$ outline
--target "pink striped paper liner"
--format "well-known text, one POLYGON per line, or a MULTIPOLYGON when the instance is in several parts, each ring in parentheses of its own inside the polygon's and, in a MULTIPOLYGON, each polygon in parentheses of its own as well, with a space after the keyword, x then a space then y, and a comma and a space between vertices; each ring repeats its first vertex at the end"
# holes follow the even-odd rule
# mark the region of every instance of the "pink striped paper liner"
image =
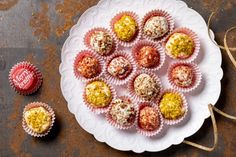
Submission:
POLYGON ((111 33, 112 31, 113 36, 116 40, 118 44, 124 47, 130 47, 134 45, 141 37, 141 23, 138 16, 135 12, 129 11, 122 11, 120 12, 113 17, 110 23, 111 33), (114 30, 114 26, 115 22, 117 22, 123 15, 127 15, 132 17, 136 22, 138 26, 137 32, 135 36, 131 41, 123 41, 118 38, 114 30))
POLYGON ((165 61, 165 53, 163 49, 160 45, 150 41, 144 40, 140 40, 142 41, 137 42, 132 49, 132 55, 136 63, 139 68, 150 72, 157 71, 162 67, 165 61), (147 68, 148 67, 143 67, 143 66, 139 64, 137 57, 137 53, 139 53, 139 50, 143 47, 145 46, 150 46, 154 48, 158 51, 159 55, 159 64, 153 67, 147 68))
POLYGON ((160 112, 162 115, 164 123, 168 125, 175 125, 179 123, 184 120, 184 119, 186 116, 188 112, 188 105, 187 101, 185 97, 182 93, 177 91, 178 90, 172 89, 167 89, 163 91, 160 95, 157 102, 158 107, 160 112), (174 93, 178 94, 182 97, 183 103, 183 107, 185 111, 184 115, 183 115, 177 119, 169 120, 171 119, 166 119, 162 113, 161 112, 161 110, 159 106, 160 104, 160 102, 164 94, 166 94, 167 93, 174 93))
POLYGON ((163 128, 164 125, 163 120, 163 119, 158 108, 159 107, 156 107, 153 103, 142 101, 144 102, 140 102, 139 105, 139 107, 137 119, 137 126, 136 128, 138 133, 139 133, 145 136, 150 137, 154 136, 160 133, 163 128), (158 115, 159 121, 159 125, 155 130, 151 131, 146 130, 140 127, 139 124, 139 118, 140 110, 146 106, 149 106, 155 109, 158 115))
POLYGON ((85 105, 86 105, 88 109, 92 111, 93 113, 98 114, 106 113, 108 110, 111 103, 114 99, 116 96, 116 92, 114 88, 105 80, 100 78, 97 78, 93 79, 87 82, 85 88, 84 86, 83 97, 83 101, 85 105), (95 107, 86 100, 86 89, 87 85, 95 81, 101 81, 105 83, 109 88, 111 92, 112 98, 110 102, 106 106, 102 107, 98 108, 100 107, 95 107))
POLYGON ((202 75, 198 66, 194 63, 181 62, 177 62, 172 64, 171 64, 169 68, 168 69, 168 79, 169 83, 172 87, 172 88, 184 93, 191 92, 197 88, 200 84, 202 79, 202 75), (172 79, 172 78, 171 74, 173 69, 178 66, 180 66, 181 65, 185 65, 191 67, 191 68, 193 71, 194 75, 194 79, 192 84, 188 87, 183 87, 176 85, 172 79))
POLYGON ((105 78, 107 78, 108 82, 115 85, 123 85, 127 83, 132 77, 135 73, 137 69, 136 65, 131 55, 126 52, 120 51, 115 52, 111 57, 110 56, 106 63, 105 68, 106 66, 105 74, 105 78), (121 56, 127 59, 130 63, 132 67, 130 68, 132 68, 128 76, 122 79, 120 79, 111 75, 108 71, 107 69, 110 63, 114 58, 118 57, 121 56))
POLYGON ((190 29, 185 27, 180 27, 182 28, 178 28, 173 31, 163 43, 163 45, 166 55, 175 60, 180 61, 190 62, 194 61, 197 57, 199 53, 200 49, 200 40, 196 33, 190 29), (191 56, 190 56, 187 58, 182 58, 184 59, 178 58, 174 58, 176 57, 171 54, 171 53, 167 51, 165 47, 168 40, 174 33, 182 33, 187 35, 192 38, 195 46, 194 51, 191 56))
POLYGON ((84 43, 90 50, 95 52, 97 54, 103 58, 109 57, 111 55, 116 51, 118 46, 117 47, 117 42, 110 31, 108 29, 101 27, 97 27, 95 28, 94 28, 90 30, 85 34, 84 39, 84 43), (93 48, 90 44, 90 39, 93 34, 96 31, 101 31, 106 33, 109 34, 112 39, 113 43, 112 48, 110 52, 106 52, 106 54, 102 55, 93 48))
POLYGON ((130 96, 131 95, 133 100, 142 101, 150 101, 155 102, 158 97, 158 96, 162 90, 162 86, 161 82, 159 78, 156 74, 146 71, 142 71, 142 70, 138 72, 137 72, 130 80, 128 84, 128 91, 130 92, 130 96), (154 79, 159 88, 159 92, 150 100, 145 100, 147 99, 143 98, 136 94, 135 90, 134 89, 134 82, 136 78, 140 75, 142 74, 146 74, 150 76, 154 79))
POLYGON ((73 67, 74 76, 79 80, 86 83, 87 82, 97 78, 100 78, 103 74, 105 71, 105 64, 100 56, 89 50, 83 50, 79 52, 76 56, 74 60, 73 67), (96 76, 91 78, 87 78, 83 76, 78 72, 76 68, 78 63, 82 58, 84 56, 88 56, 86 55, 91 56, 97 59, 99 63, 100 67, 100 73, 96 75, 98 76, 96 76))
POLYGON ((113 101, 118 98, 119 99, 124 99, 122 100, 126 99, 130 100, 133 107, 136 113, 135 116, 133 123, 130 125, 122 125, 118 123, 114 120, 113 120, 111 115, 110 112, 110 111, 112 107, 112 105, 109 106, 109 109, 107 113, 106 114, 106 119, 109 123, 110 124, 116 128, 122 130, 126 130, 131 128, 134 127, 134 126, 136 123, 137 116, 138 110, 137 104, 135 103, 134 102, 130 97, 131 96, 125 95, 127 96, 121 96, 114 99, 113 101))
POLYGON ((47 135, 48 135, 48 134, 53 126, 55 121, 55 114, 53 110, 48 104, 40 102, 33 102, 25 106, 23 113, 22 126, 26 133, 34 137, 43 137, 47 135), (44 132, 42 133, 38 133, 34 132, 31 128, 28 127, 26 122, 24 118, 24 116, 26 112, 27 111, 32 108, 36 108, 34 107, 42 107, 50 113, 51 117, 51 124, 49 128, 44 132))
POLYGON ((166 11, 165 10, 157 9, 158 10, 153 10, 145 14, 145 15, 142 20, 141 25, 141 26, 143 37, 150 41, 156 42, 160 43, 163 42, 174 29, 174 20, 170 14, 166 11), (149 18, 156 16, 165 17, 168 23, 168 27, 169 31, 163 35, 163 36, 156 39, 154 39, 148 36, 143 32, 145 24, 149 18))

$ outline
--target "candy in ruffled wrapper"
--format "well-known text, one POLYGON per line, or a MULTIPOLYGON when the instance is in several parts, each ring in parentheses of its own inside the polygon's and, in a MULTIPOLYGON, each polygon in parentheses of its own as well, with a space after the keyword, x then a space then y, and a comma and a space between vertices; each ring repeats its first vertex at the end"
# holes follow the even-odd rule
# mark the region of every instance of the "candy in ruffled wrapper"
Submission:
POLYGON ((24 95, 28 95, 33 93, 37 91, 42 84, 42 75, 38 68, 32 64, 28 62, 20 62, 13 67, 9 73, 9 80, 10 84, 14 90, 20 94, 24 95))

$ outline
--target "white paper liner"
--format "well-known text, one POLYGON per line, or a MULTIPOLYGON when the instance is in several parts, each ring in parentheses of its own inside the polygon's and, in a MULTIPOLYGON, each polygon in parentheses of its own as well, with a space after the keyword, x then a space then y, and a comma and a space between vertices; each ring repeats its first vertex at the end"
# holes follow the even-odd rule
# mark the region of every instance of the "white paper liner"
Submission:
POLYGON ((123 85, 127 83, 132 77, 135 73, 137 69, 136 65, 134 61, 134 60, 131 55, 126 52, 120 51, 118 51, 115 53, 110 57, 109 58, 106 63, 105 76, 105 77, 108 81, 110 83, 116 85, 123 85), (120 79, 113 76, 107 71, 107 69, 109 65, 112 60, 113 59, 117 57, 118 57, 121 56, 127 59, 130 63, 132 67, 130 74, 125 78, 124 79, 120 79))
POLYGON ((25 106, 23 113, 22 126, 25 131, 25 132, 34 137, 43 137, 47 135, 48 135, 48 134, 53 126, 55 121, 55 114, 52 108, 48 105, 44 103, 40 102, 34 102, 32 103, 31 103, 25 106), (51 117, 51 121, 50 126, 46 131, 47 132, 42 133, 38 133, 34 132, 31 128, 28 127, 26 122, 24 118, 25 112, 32 108, 34 108, 35 107, 43 107, 45 109, 50 113, 51 117))
POLYGON ((116 40, 118 44, 124 47, 130 47, 134 45, 141 37, 141 23, 137 14, 131 11, 123 11, 121 12, 120 12, 113 17, 110 23, 110 28, 113 36, 116 40), (136 22, 138 26, 138 28, 137 32, 135 36, 132 40, 127 42, 125 41, 123 41, 119 39, 114 31, 114 27, 113 27, 116 21, 117 21, 124 15, 128 15, 132 17, 136 22))
POLYGON ((168 69, 168 79, 169 83, 172 87, 172 88, 184 93, 191 92, 197 88, 200 84, 202 79, 202 75, 199 68, 196 64, 192 63, 182 62, 178 62, 171 64, 169 68, 168 69), (179 65, 185 65, 191 67, 191 68, 193 71, 195 77, 194 80, 193 84, 188 87, 181 87, 175 84, 172 79, 171 76, 172 70, 179 65))
POLYGON ((150 72, 157 71, 162 67, 165 61, 165 53, 163 49, 160 45, 150 41, 144 40, 140 40, 142 41, 137 42, 132 49, 132 55, 136 63, 139 68, 150 72), (140 65, 137 59, 136 54, 143 46, 149 46, 153 47, 158 51, 160 59, 159 57, 159 64, 157 66, 151 67, 150 68, 144 67, 140 65))

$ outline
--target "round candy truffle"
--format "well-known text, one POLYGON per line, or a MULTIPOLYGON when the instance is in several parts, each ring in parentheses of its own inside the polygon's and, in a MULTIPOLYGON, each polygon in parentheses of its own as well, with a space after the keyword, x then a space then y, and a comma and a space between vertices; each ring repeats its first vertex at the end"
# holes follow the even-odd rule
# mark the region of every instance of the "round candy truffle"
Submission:
POLYGON ((79 73, 81 75, 86 78, 93 78, 97 76, 101 73, 101 66, 98 59, 94 56, 88 53, 89 54, 79 54, 79 57, 76 59, 75 64, 75 73, 79 73))
POLYGON ((164 118, 170 120, 175 120, 181 117, 185 114, 186 111, 183 105, 183 100, 180 94, 171 92, 166 92, 161 98, 160 103, 159 101, 160 109, 160 110, 164 118))
POLYGON ((195 75, 193 71, 192 67, 182 64, 184 65, 179 65, 173 68, 170 73, 170 78, 173 83, 177 86, 186 88, 191 86, 194 83, 195 75))
POLYGON ((115 22, 114 27, 114 31, 117 37, 122 41, 128 42, 132 40, 135 36, 137 34, 138 28, 137 22, 135 20, 132 16, 126 15, 122 15, 120 19, 115 22))
POLYGON ((145 22, 143 30, 144 34, 149 37, 153 39, 155 39, 159 38, 163 36, 169 31, 168 22, 166 18, 161 16, 154 16, 150 18, 145 22))
POLYGON ((23 117, 23 127, 26 132, 32 136, 41 137, 47 134, 50 130, 51 129, 55 119, 55 115, 54 112, 51 107, 46 104, 38 102, 34 102, 27 105, 24 110, 23 117))
POLYGON ((192 38, 186 34, 182 33, 175 33, 171 35, 167 41, 166 45, 165 45, 167 52, 166 50, 167 56, 168 54, 171 58, 178 59, 186 59, 190 57, 193 53, 195 48, 195 46, 194 42, 192 38))
POLYGON ((110 103, 112 99, 113 96, 112 95, 111 89, 109 87, 104 81, 94 81, 86 85, 85 90, 85 96, 86 100, 92 107, 96 108, 100 108, 107 107, 110 103))
POLYGON ((34 132, 38 133, 42 133, 46 131, 47 131, 50 126, 51 118, 51 116, 47 110, 42 107, 37 107, 30 109, 24 113, 24 118, 28 127, 34 131, 34 132))
POLYGON ((35 66, 28 62, 20 62, 12 68, 9 74, 9 78, 10 84, 17 92, 24 95, 28 95, 33 93, 36 92, 41 85, 42 83, 42 75, 40 71, 35 66))
POLYGON ((111 115, 112 120, 116 123, 121 126, 128 126, 132 125, 135 121, 136 113, 136 111, 133 104, 132 103, 129 99, 121 98, 117 98, 119 99, 116 99, 112 102, 110 111, 109 112, 110 116, 111 115))
POLYGON ((153 131, 157 129, 160 125, 159 115, 158 114, 157 110, 152 107, 148 106, 144 106, 146 107, 141 108, 139 112, 138 121, 138 123, 139 127, 143 129, 144 130, 149 131, 153 131))
POLYGON ((142 98, 146 100, 150 100, 156 97, 158 94, 160 90, 160 86, 157 83, 150 75, 146 74, 141 74, 137 76, 134 81, 134 90, 137 95, 142 98))
POLYGON ((108 73, 111 75, 120 79, 122 79, 126 77, 130 74, 132 70, 132 66, 131 64, 126 58, 122 56, 118 56, 118 57, 113 58, 109 64, 107 68, 108 73))
POLYGON ((137 60, 139 65, 140 65, 146 68, 150 68, 158 65, 160 60, 160 56, 158 52, 154 47, 150 46, 143 46, 136 55, 137 60))
POLYGON ((90 38, 90 44, 93 49, 99 54, 103 56, 108 55, 111 53, 113 46, 113 42, 112 38, 107 32, 101 31, 94 31, 90 38))

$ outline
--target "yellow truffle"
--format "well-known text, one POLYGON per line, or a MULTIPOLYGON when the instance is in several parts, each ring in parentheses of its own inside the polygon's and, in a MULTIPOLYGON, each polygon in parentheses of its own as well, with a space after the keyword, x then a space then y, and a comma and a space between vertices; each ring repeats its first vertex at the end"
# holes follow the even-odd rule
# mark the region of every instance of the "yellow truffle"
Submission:
POLYGON ((45 108, 41 107, 35 107, 28 110, 24 113, 24 118, 27 125, 27 126, 35 132, 38 133, 42 133, 46 132, 49 128, 50 127, 52 118, 50 114, 45 108))
POLYGON ((168 92, 170 93, 165 93, 162 97, 160 103, 160 110, 162 114, 165 119, 174 120, 179 118, 184 115, 185 111, 186 112, 184 107, 183 104, 183 100, 180 94, 174 93, 168 92))
POLYGON ((85 93, 87 102, 92 106, 96 108, 100 108, 105 107, 110 103, 112 99, 112 95, 111 91, 109 87, 105 82, 101 81, 95 81, 90 83, 86 86, 85 93))
POLYGON ((120 40, 128 42, 129 41, 131 41, 134 37, 137 31, 138 27, 138 26, 136 22, 131 16, 127 15, 123 15, 119 20, 115 22, 114 26, 114 30, 117 36, 120 40))
POLYGON ((173 58, 185 59, 189 57, 193 54, 195 46, 194 43, 193 39, 187 35, 183 33, 173 33, 175 34, 171 35, 167 42, 165 48, 166 46, 167 53, 166 51, 167 55, 168 55, 173 58))

